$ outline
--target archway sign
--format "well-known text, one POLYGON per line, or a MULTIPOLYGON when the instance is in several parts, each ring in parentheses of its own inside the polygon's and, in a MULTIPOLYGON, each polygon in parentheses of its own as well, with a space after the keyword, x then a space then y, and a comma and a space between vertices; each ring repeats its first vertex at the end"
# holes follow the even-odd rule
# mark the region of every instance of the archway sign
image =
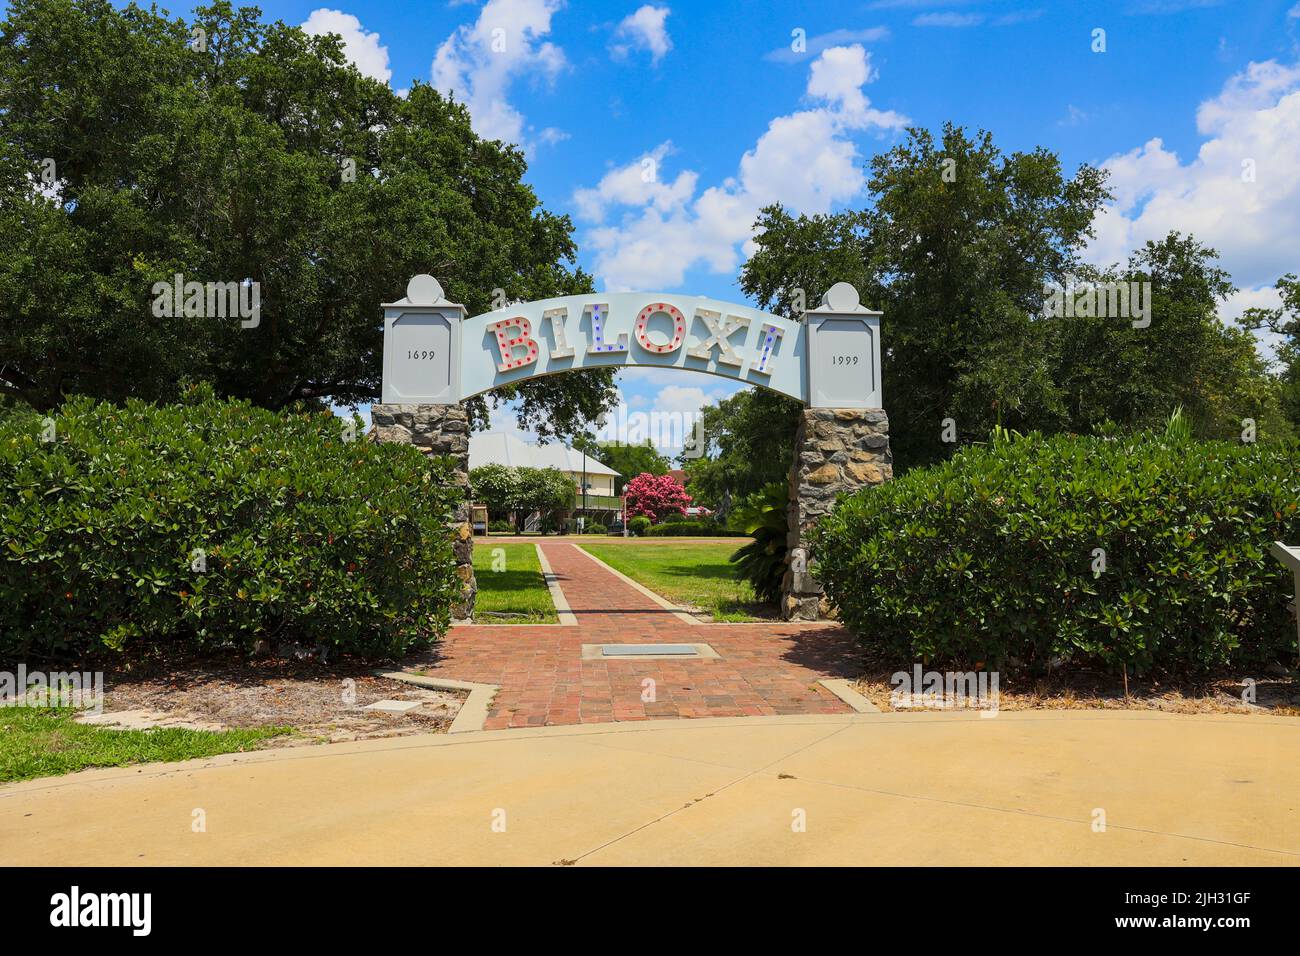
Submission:
POLYGON ((879 325, 881 313, 862 307, 855 288, 838 282, 824 295, 820 306, 793 320, 715 299, 668 293, 612 293, 569 296, 512 305, 466 319, 464 306, 448 301, 433 276, 417 275, 408 284, 406 298, 385 305, 383 401, 388 404, 452 404, 497 387, 539 376, 595 367, 653 366, 705 372, 786 393, 813 408, 877 408, 881 406, 879 325))
MULTIPOLYGON (((467 318, 464 306, 448 301, 439 282, 430 275, 417 275, 409 281, 404 299, 385 304, 382 403, 371 407, 376 440, 406 442, 457 461, 456 481, 468 488, 468 414, 461 402, 491 389, 537 377, 587 368, 645 366, 706 372, 783 393, 804 402, 790 478, 788 554, 781 608, 785 618, 815 619, 825 612, 821 586, 809 570, 808 531, 842 493, 882 482, 892 476, 887 419, 881 405, 880 313, 863 307, 853 286, 838 282, 825 293, 819 306, 793 320, 711 298, 665 293, 592 293, 517 304, 467 318)), ((455 515, 457 564, 463 591, 454 613, 461 618, 472 617, 475 593, 468 499, 455 515)))

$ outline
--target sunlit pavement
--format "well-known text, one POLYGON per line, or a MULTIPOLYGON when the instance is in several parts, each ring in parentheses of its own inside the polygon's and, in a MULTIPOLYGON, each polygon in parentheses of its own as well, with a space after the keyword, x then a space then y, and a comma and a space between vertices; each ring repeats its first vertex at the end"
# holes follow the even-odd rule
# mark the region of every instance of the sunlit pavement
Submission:
POLYGON ((94 771, 0 788, 0 864, 438 864, 698 864, 1290 865, 1300 862, 1300 725, 1295 718, 1091 711, 1005 713, 816 715, 613 723, 401 738, 231 755, 189 763, 94 771))
POLYGON ((671 717, 725 717, 847 713, 851 709, 818 682, 823 678, 849 678, 860 672, 860 648, 849 632, 835 623, 766 621, 748 624, 701 624, 686 621, 634 588, 570 542, 552 539, 539 542, 577 624, 571 626, 478 624, 453 628, 434 650, 424 671, 431 676, 498 686, 483 729, 497 729, 644 720, 671 717), (688 643, 707 642, 719 657, 700 660, 584 660, 583 645, 610 643, 688 643))

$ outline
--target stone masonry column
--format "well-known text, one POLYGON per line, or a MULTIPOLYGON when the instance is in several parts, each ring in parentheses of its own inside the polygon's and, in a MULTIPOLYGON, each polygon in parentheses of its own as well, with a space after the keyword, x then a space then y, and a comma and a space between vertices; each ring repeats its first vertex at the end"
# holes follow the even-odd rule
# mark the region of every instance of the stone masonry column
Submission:
POLYGON ((373 404, 371 411, 374 440, 411 444, 427 454, 449 456, 455 463, 453 483, 463 491, 451 523, 455 536, 453 545, 461 587, 459 599, 453 604, 452 615, 455 620, 467 620, 473 616, 477 588, 473 566, 473 547, 469 490, 469 413, 461 404, 373 404))
POLYGON ((790 474, 788 521, 788 566, 783 580, 781 610, 785 620, 816 620, 828 615, 821 585, 808 570, 812 557, 808 533, 817 520, 832 509, 837 496, 864 487, 878 485, 892 477, 892 459, 888 437, 888 420, 884 408, 805 408, 797 430, 794 460, 790 474))

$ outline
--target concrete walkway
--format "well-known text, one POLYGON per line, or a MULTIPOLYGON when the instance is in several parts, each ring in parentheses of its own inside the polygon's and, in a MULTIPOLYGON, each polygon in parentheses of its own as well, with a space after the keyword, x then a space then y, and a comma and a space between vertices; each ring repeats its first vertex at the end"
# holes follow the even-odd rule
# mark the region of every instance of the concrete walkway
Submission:
POLYGON ((836 715, 629 723, 402 738, 252 753, 186 763, 96 771, 0 788, 0 865, 213 864, 453 865, 458 864, 697 864, 1296 865, 1300 859, 1300 720, 1280 717, 1188 716, 1141 712, 1061 711, 1040 713, 836 715), (193 832, 194 811, 202 811, 206 832, 193 832))
POLYGON ((768 622, 710 625, 687 621, 632 586, 572 543, 537 540, 577 621, 576 625, 471 625, 452 628, 427 661, 426 673, 433 677, 500 685, 483 729, 494 729, 599 723, 670 717, 717 717, 848 713, 850 709, 819 683, 819 679, 853 677, 860 671, 858 650, 850 633, 835 624, 768 622), (667 660, 583 660, 582 645, 609 643, 702 643, 707 643, 719 654, 717 659, 667 660))

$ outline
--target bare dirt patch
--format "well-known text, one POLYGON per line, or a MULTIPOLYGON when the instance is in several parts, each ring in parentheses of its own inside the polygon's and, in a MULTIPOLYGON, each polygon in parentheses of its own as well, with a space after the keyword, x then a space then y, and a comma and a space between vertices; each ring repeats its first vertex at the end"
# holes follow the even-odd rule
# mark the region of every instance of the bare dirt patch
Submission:
MULTIPOLYGON (((1129 678, 1127 694, 1121 677, 1102 673, 1082 672, 1045 678, 999 676, 998 710, 1120 709, 1153 710, 1185 714, 1230 713, 1300 716, 1300 682, 1294 672, 1248 677, 1217 676, 1200 682, 1177 682, 1129 678)), ((856 681, 853 687, 883 711, 917 712, 925 709, 894 707, 892 673, 906 668, 874 669, 856 681)))
POLYGON ((372 676, 370 665, 272 659, 243 662, 192 662, 151 666, 147 671, 105 673, 105 712, 144 710, 166 713, 182 719, 229 728, 246 728, 272 725, 293 727, 297 733, 269 741, 269 747, 324 741, 333 742, 446 731, 462 705, 466 695, 453 691, 436 690, 372 676), (420 706, 399 715, 364 709, 365 705, 386 699, 420 702, 420 706))

